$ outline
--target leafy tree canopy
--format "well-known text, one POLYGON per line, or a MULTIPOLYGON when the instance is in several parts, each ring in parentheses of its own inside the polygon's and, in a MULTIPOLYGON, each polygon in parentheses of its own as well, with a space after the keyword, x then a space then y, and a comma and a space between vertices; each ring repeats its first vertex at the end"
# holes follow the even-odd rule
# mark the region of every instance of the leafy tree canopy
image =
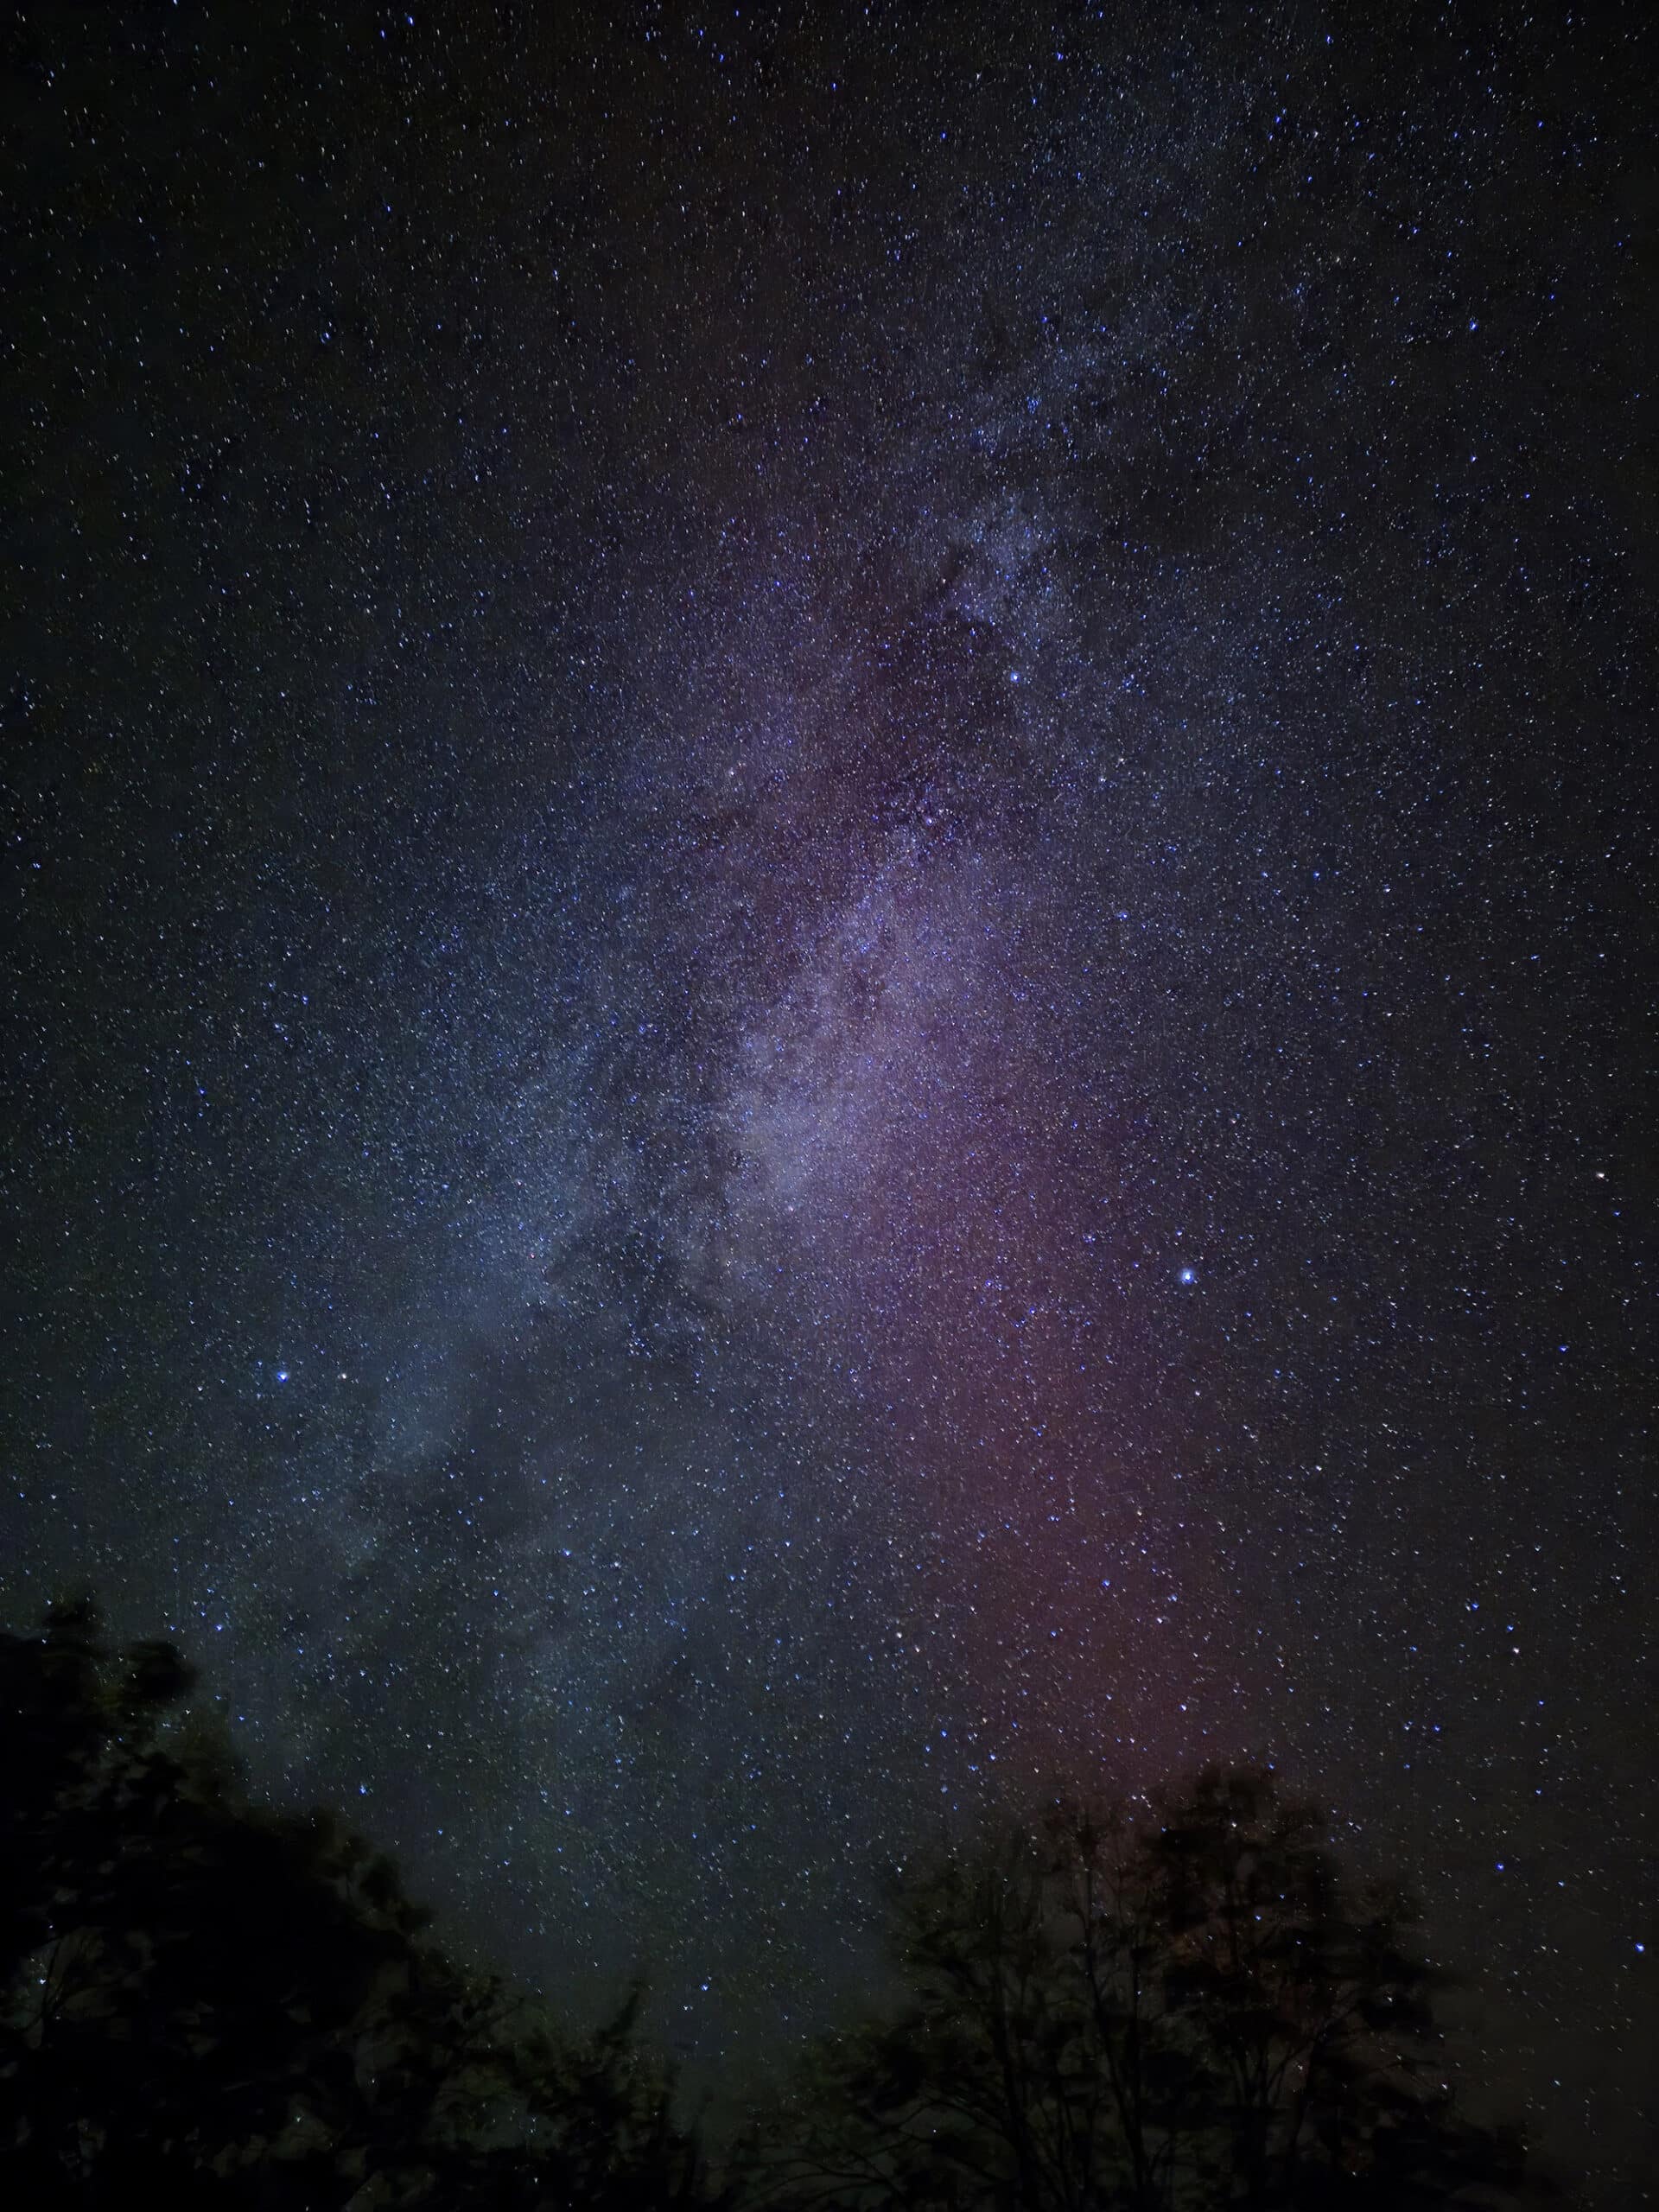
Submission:
POLYGON ((176 2212, 376 2212, 397 2207, 715 2212, 737 2196, 763 2212, 1414 2212, 1512 2202, 1523 2181, 1517 2143, 1472 2126, 1457 2111, 1433 2009, 1433 1979, 1408 1946, 1409 1917, 1398 1895, 1344 1878, 1313 1808, 1283 1798, 1268 1773, 1208 1771, 1167 1801, 1106 1808, 1071 1801, 911 1872, 896 1894, 893 1942, 902 1999, 823 2044, 715 2191, 672 2109, 673 2082, 635 2043, 636 1998, 596 2034, 575 2037, 505 1986, 449 1960, 388 1861, 328 1815, 277 1815, 245 1796, 223 1735, 184 1713, 193 1674, 168 1644, 111 1650, 90 1605, 54 1607, 37 1632, 0 1640, 0 2199, 35 2209, 166 2203, 176 2212))
POLYGON ((792 2096, 763 2129, 758 2156, 765 2200, 782 2207, 916 2207, 916 2212, 1371 2212, 1503 2202, 1522 2171, 1516 2143, 1475 2129, 1458 2115, 1431 2007, 1431 1975, 1407 1948, 1402 1901, 1382 1889, 1354 1891, 1332 1864, 1314 1809, 1283 1800, 1268 1773, 1210 1771, 1179 1796, 1139 1812, 1061 1802, 1035 1829, 1012 1828, 991 1848, 950 1856, 905 1881, 898 1898, 895 1951, 906 1996, 899 2009, 822 2044, 792 2096))
POLYGON ((283 1816, 252 1805, 238 1789, 223 1739, 210 1731, 167 1726, 194 1678, 171 1647, 153 1643, 112 1653, 90 1606, 52 1609, 38 1634, 0 1637, 0 2196, 22 2207, 322 2208, 596 2206, 613 2212, 708 2202, 693 2145, 671 2120, 671 2082, 635 2049, 632 2004, 594 2037, 571 2039, 496 1980, 464 1972, 435 1947, 391 1864, 328 1815, 283 1816))

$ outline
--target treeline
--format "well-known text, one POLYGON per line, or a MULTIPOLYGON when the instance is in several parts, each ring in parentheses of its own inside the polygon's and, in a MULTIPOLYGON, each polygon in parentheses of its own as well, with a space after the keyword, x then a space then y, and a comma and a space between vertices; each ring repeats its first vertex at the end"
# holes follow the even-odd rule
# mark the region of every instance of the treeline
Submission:
POLYGON ((1281 1802, 1268 1774, 1209 1771, 1169 1801, 1130 1813, 1064 1802, 974 1855, 947 1857, 906 1884, 895 1902, 895 1948, 908 1998, 882 2018, 825 2042, 762 2134, 771 2203, 791 2208, 937 2208, 937 2212, 1093 2212, 1109 2206, 1128 2212, 1385 2212, 1512 2202, 1525 2177, 1519 2139, 1475 2127, 1459 2116, 1430 2000, 1433 1977, 1407 1947, 1404 1901, 1382 1888, 1357 1889, 1339 1876, 1313 1808, 1281 1802))
POLYGON ((1518 2148, 1458 2116, 1430 2007, 1430 1978, 1406 1948, 1400 1902, 1342 1880, 1309 1809, 1281 1802, 1265 1776, 1205 1774, 1179 1798, 1139 1818, 1065 1804, 988 1846, 945 1856, 899 1886, 893 1934, 902 1998, 818 2045, 784 2093, 770 2093, 715 2169, 676 2106, 673 2079, 634 2034, 635 2001, 597 2031, 580 2034, 510 1986, 449 1960, 390 1863, 327 1815, 280 1815, 246 1799, 219 1736, 180 1718, 194 1677, 170 1645, 111 1651, 89 1607, 60 1606, 33 1633, 0 1637, 0 2201, 22 2209, 162 2206, 213 2212, 552 2212, 552 2209, 957 2212, 1306 2212, 1506 2202, 1522 2181, 1518 2148))

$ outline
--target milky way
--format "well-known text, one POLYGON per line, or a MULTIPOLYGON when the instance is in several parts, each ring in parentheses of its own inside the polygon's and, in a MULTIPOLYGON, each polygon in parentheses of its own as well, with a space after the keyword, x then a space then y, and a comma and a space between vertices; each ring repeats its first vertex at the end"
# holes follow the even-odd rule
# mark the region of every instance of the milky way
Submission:
POLYGON ((1637 1047, 1649 838, 1637 768, 1651 718, 1651 326, 1653 48, 1638 10, 1471 31, 1400 8, 1360 35, 1351 10, 828 12, 422 14, 346 8, 25 26, 6 78, 8 194, 21 209, 8 442, 9 1176, 20 1230, 8 1305, 7 1604, 89 1579, 126 1632, 175 1632, 206 1665, 260 1788, 345 1802, 476 1950, 594 2009, 643 1967, 660 2031, 708 2077, 810 2028, 868 1973, 886 1872, 951 1821, 1061 1773, 1139 1789, 1209 1757, 1270 1757, 1332 1804, 1343 1848, 1421 1887, 1436 1950, 1477 1972, 1464 2015, 1495 2090, 1617 2202, 1638 2165, 1639 2018, 1652 2018, 1651 1815, 1637 1702, 1605 1694, 1649 1665, 1637 1047))

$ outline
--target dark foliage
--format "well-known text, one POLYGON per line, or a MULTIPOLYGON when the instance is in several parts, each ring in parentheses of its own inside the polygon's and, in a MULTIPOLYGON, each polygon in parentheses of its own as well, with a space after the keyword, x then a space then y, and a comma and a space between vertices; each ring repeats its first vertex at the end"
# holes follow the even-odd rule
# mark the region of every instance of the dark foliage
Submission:
POLYGON ((430 1942, 391 1865, 327 1816, 282 1817, 251 1805, 236 1787, 232 1764, 212 1732, 168 1725, 193 1678, 171 1647, 149 1643, 112 1656, 90 1607, 56 1607, 35 1636, 0 1637, 0 2201, 20 2207, 235 2207, 271 2212, 424 2205, 508 2212, 582 2204, 616 2212, 709 2202, 693 2146, 670 2119, 671 2082, 634 2049, 632 2007, 585 2043, 562 2035, 496 1982, 462 1972, 430 1942))
MULTIPOLYGON (((575 2040, 498 1981, 461 1970, 432 1941, 391 1863, 327 1815, 281 1816, 247 1801, 221 1737, 181 1713, 193 1676, 170 1646, 109 1651, 90 1607, 55 1607, 35 1636, 0 1637, 0 2202, 33 2209, 166 2205, 176 2212, 377 2212, 382 2207, 639 2212, 721 2203, 671 2112, 671 2082, 635 2046, 633 2003, 594 2036, 575 2040)), ((794 2212, 1421 2212, 1510 2202, 1522 2178, 1517 2146, 1466 2124, 1454 2108, 1430 2004, 1432 1978, 1406 1947, 1400 1899, 1341 1879, 1311 1808, 1282 1802, 1266 1775, 1208 1773, 1180 1797, 1135 1816, 1065 1803, 984 1852, 950 1855, 902 1885, 895 1948, 907 1996, 896 2010, 824 2043, 742 2161, 749 2202, 794 2212)))
POLYGON ((782 2207, 927 2208, 929 2212, 1403 2212, 1510 2202, 1522 2177, 1517 2145, 1466 2124, 1455 2110, 1429 2003, 1430 1977, 1403 1945, 1401 1901, 1380 1891, 1353 1895, 1320 1844, 1317 1815, 1281 1801, 1267 1775, 1204 1773, 1186 1795, 1142 1816, 1060 1804, 1037 1834, 1014 1833, 980 1857, 951 1856, 902 1887, 897 1955, 908 1994, 900 2010, 823 2044, 792 2099, 764 2128, 753 2171, 756 2202, 782 2207))

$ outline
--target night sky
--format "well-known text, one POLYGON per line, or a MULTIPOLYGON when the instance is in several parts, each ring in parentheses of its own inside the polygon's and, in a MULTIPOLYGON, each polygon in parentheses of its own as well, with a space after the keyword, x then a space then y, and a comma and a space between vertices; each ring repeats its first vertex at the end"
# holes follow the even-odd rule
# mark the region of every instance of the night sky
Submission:
POLYGON ((3 35, 3 537, 5 1452, 0 1589, 10 1619, 90 1581, 123 1634, 174 1633, 205 1666, 259 1789, 344 1804, 472 1949, 594 2012, 643 1966, 659 2037, 728 2087, 867 1985, 886 1872, 981 1805, 1060 1775, 1141 1789, 1211 1758, 1267 1757, 1329 1804, 1344 1855, 1420 1888, 1433 1955, 1464 1969, 1466 2070, 1609 2206, 1649 2201, 1659 1940, 1655 1912, 1650 1004, 1659 48, 1647 8, 679 8, 26 7, 3 35))

